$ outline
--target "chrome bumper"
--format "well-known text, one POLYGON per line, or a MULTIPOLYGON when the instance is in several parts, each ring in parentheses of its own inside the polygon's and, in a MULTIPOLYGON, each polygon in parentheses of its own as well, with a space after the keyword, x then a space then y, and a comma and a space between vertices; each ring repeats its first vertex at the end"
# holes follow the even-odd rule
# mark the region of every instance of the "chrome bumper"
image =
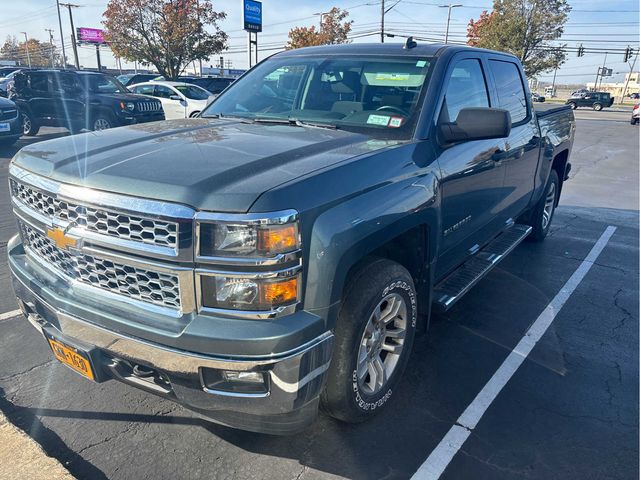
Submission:
POLYGON ((9 260, 14 290, 24 314, 34 327, 78 347, 95 353, 102 378, 114 378, 134 386, 176 401, 218 423, 247 430, 276 434, 287 434, 301 430, 313 421, 317 413, 318 399, 324 385, 333 349, 334 337, 329 331, 294 350, 271 357, 222 358, 179 350, 109 330, 65 312, 65 306, 43 298, 45 292, 48 298, 55 298, 54 290, 10 258, 19 243, 15 237, 8 244, 9 260), (263 372, 267 380, 268 390, 264 393, 241 393, 213 390, 204 386, 203 369, 263 372), (112 366, 119 361, 151 368, 159 372, 168 379, 168 388, 158 389, 131 376, 121 375, 112 366))

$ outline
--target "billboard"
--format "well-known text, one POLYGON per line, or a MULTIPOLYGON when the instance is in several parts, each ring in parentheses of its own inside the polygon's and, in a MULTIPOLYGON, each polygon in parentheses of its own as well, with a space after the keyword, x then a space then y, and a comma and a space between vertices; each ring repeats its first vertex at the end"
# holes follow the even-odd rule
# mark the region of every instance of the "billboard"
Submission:
POLYGON ((99 29, 91 28, 80 27, 76 29, 77 33, 76 38, 78 42, 90 43, 95 44, 102 44, 106 43, 103 36, 103 30, 99 29))
POLYGON ((244 30, 251 32, 262 32, 262 4, 260 1, 250 0, 244 0, 243 4, 244 20, 244 30))

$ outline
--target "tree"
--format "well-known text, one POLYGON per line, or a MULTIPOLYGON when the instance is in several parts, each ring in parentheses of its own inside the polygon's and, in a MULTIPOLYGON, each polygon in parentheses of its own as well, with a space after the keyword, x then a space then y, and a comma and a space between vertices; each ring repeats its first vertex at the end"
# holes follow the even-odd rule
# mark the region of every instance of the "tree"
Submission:
POLYGON ((492 13, 483 11, 478 20, 470 20, 467 29, 467 43, 473 46, 510 52, 521 60, 526 74, 532 76, 556 68, 566 61, 565 44, 557 44, 551 43, 561 37, 571 8, 565 0, 494 0, 492 13))
POLYGON ((110 0, 104 13, 105 39, 109 44, 115 56, 131 61, 137 61, 145 65, 153 65, 159 73, 169 79, 176 79, 181 73, 186 65, 196 60, 205 60, 226 48, 227 34, 219 30, 218 21, 226 18, 226 13, 214 11, 211 0, 110 0))
POLYGON ((320 30, 316 29, 315 25, 310 27, 296 27, 290 30, 288 35, 289 39, 286 48, 292 49, 311 46, 350 43, 347 37, 351 30, 353 21, 342 21, 349 16, 348 11, 333 7, 329 12, 323 15, 320 30))
POLYGON ((36 39, 31 38, 26 42, 18 42, 15 36, 8 36, 0 49, 0 59, 16 61, 20 65, 28 65, 30 59, 32 67, 51 67, 52 63, 51 59, 53 55, 54 64, 59 61, 59 54, 56 47, 47 42, 42 42, 36 39), (28 47, 28 56, 27 53, 27 45, 28 47))

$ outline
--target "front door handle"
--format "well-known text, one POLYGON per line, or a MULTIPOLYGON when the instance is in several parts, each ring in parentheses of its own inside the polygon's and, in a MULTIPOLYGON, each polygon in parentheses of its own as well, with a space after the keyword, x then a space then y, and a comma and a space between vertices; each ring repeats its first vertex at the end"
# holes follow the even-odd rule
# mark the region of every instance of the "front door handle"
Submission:
POLYGON ((509 157, 509 153, 510 152, 499 149, 495 149, 497 150, 492 154, 491 159, 495 162, 499 162, 509 157))

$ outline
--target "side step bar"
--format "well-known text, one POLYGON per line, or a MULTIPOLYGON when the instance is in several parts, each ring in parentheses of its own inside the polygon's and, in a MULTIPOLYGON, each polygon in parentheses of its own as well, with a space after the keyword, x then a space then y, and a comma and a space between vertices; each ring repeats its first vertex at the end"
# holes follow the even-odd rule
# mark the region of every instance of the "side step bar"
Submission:
POLYGON ((527 237, 533 228, 527 225, 515 224, 500 235, 455 270, 434 288, 433 297, 433 306, 435 311, 444 312, 448 310, 520 243, 527 237))

